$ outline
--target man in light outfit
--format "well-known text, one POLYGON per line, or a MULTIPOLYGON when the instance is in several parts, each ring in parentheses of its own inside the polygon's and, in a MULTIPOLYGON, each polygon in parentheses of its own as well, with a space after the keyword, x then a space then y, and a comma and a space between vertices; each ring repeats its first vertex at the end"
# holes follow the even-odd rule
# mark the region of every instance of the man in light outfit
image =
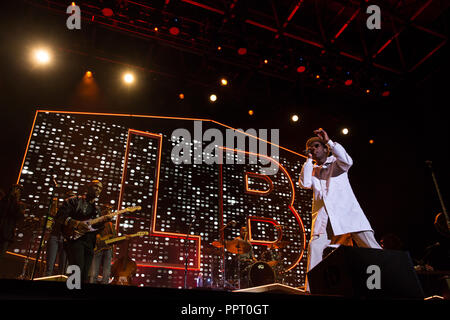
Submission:
MULTIPOLYGON (((312 229, 308 252, 308 271, 315 267, 322 259, 324 249, 331 246, 335 247, 341 245, 352 245, 352 238, 359 247, 382 249, 375 238, 374 233, 352 190, 348 177, 348 171, 353 163, 351 158, 340 144, 332 141, 321 127, 313 132, 318 136, 310 139, 306 143, 308 158, 302 168, 299 183, 304 188, 312 188, 314 192, 312 214, 312 229)), ((309 284, 306 289, 309 291, 309 284)))

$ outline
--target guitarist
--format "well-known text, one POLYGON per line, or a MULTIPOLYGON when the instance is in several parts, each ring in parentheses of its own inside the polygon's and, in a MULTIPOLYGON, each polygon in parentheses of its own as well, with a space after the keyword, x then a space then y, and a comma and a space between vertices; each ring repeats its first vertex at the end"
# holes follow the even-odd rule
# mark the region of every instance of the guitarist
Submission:
POLYGON ((66 251, 69 265, 77 265, 80 267, 82 282, 87 283, 88 279, 89 271, 93 258, 97 232, 88 232, 90 229, 88 224, 83 221, 100 216, 100 210, 96 205, 95 200, 100 196, 103 187, 101 181, 97 180, 93 180, 87 184, 87 190, 85 194, 81 196, 76 196, 66 199, 58 211, 55 218, 56 222, 61 225, 65 240, 64 247, 66 251), (85 234, 75 240, 71 238, 75 231, 85 234))
MULTIPOLYGON (((111 267, 113 251, 113 245, 108 245, 104 250, 100 250, 94 253, 93 262, 91 266, 89 279, 90 283, 96 283, 99 274, 100 266, 102 267, 102 277, 101 284, 108 284, 111 272, 111 267)), ((102 240, 105 240, 117 237, 117 233, 111 221, 106 222, 104 227, 97 235, 96 242, 98 246, 102 240)), ((108 205, 102 205, 102 215, 106 215, 112 213, 112 207, 108 205)))

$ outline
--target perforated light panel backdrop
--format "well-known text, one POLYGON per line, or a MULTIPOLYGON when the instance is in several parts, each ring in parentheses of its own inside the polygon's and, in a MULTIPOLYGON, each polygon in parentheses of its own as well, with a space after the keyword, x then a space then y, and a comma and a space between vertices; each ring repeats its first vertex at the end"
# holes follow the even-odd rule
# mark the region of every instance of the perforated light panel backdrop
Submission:
MULTIPOLYGON (((221 250, 210 244, 220 240, 220 228, 232 220, 237 222, 236 226, 229 225, 224 231, 225 240, 231 240, 238 236, 240 227, 246 225, 250 228, 253 247, 257 258, 281 235, 287 246, 278 250, 282 256, 280 266, 283 271, 279 281, 296 287, 304 284, 306 272, 306 240, 310 237, 312 193, 298 186, 298 178, 304 158, 292 151, 281 148, 278 156, 264 158, 278 168, 277 174, 268 176, 260 173, 261 164, 250 164, 251 153, 231 148, 218 148, 223 157, 235 157, 235 164, 207 164, 197 160, 206 158, 205 149, 210 141, 199 141, 198 132, 194 134, 194 119, 142 116, 134 115, 95 114, 49 111, 37 111, 19 178, 24 187, 22 199, 28 206, 27 216, 41 217, 46 214, 52 190, 61 202, 68 191, 82 195, 86 182, 92 179, 100 179, 105 187, 97 203, 112 205, 116 210, 131 206, 142 206, 142 211, 124 214, 118 217, 116 226, 120 235, 148 231, 150 235, 131 239, 127 247, 117 245, 113 254, 116 258, 126 250, 139 266, 134 282, 138 285, 160 287, 182 287, 184 283, 185 251, 188 256, 188 285, 193 288, 200 273, 203 278, 203 285, 221 288, 224 283, 223 266, 225 266, 225 279, 232 284, 235 271, 234 254, 227 252, 223 255, 221 250), (176 128, 184 128, 192 133, 192 141, 182 141, 191 151, 192 164, 175 164, 177 155, 172 152, 181 140, 171 137, 176 128), (53 190, 52 178, 56 179, 60 186, 53 190), (246 160, 242 165, 236 162, 241 156, 246 160), (274 227, 278 224, 282 225, 282 234, 274 227)), ((27 229, 19 225, 17 240, 11 251, 17 254, 36 256, 41 230, 37 225, 27 229)), ((225 138, 228 127, 214 121, 202 120, 202 131, 212 128, 220 130, 225 138)), ((45 256, 45 247, 41 256, 45 256)))

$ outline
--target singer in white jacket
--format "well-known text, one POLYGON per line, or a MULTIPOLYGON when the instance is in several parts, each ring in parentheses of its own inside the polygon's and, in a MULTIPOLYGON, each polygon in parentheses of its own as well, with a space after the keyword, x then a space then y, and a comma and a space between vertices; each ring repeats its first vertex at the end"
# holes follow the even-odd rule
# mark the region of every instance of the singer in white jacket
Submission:
POLYGON ((321 128, 313 132, 318 136, 308 140, 306 144, 308 158, 302 168, 299 181, 303 188, 313 189, 312 225, 311 234, 308 250, 308 271, 315 267, 322 259, 324 249, 328 247, 335 247, 341 245, 351 245, 352 238, 358 247, 362 247, 382 249, 375 238, 374 233, 352 190, 348 177, 348 171, 353 163, 352 159, 341 145, 330 140, 326 132, 321 128))

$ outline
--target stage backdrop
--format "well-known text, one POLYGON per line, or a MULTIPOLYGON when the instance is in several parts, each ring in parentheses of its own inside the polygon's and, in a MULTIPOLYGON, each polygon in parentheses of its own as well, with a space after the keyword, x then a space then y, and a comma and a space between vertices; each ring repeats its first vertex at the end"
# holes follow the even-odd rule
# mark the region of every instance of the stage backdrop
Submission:
MULTIPOLYGON (((297 181, 305 157, 280 146, 279 155, 265 157, 279 170, 273 176, 260 173, 261 164, 251 164, 249 150, 219 149, 219 153, 228 151, 228 157, 244 157, 245 164, 207 164, 200 159, 206 159, 205 148, 211 142, 198 140, 199 124, 203 132, 212 128, 219 130, 225 139, 228 126, 212 120, 134 115, 85 113, 37 110, 18 180, 25 187, 21 198, 28 206, 26 216, 42 218, 46 214, 52 190, 61 203, 68 192, 82 195, 86 183, 92 179, 101 179, 104 187, 98 203, 112 205, 115 210, 130 206, 142 206, 142 211, 125 214, 117 218, 116 226, 120 236, 148 230, 149 235, 131 239, 127 246, 115 246, 114 257, 127 253, 139 265, 135 283, 142 286, 179 288, 184 286, 185 251, 188 256, 188 287, 196 287, 196 278, 201 274, 204 286, 219 288, 224 284, 223 265, 226 280, 232 284, 236 268, 232 253, 222 251, 210 244, 220 240, 220 229, 234 219, 237 226, 229 225, 224 232, 225 239, 230 240, 238 236, 240 227, 248 224, 251 230, 251 238, 257 258, 273 242, 281 236, 275 225, 282 225, 282 240, 287 241, 287 246, 279 250, 282 254, 283 283, 292 286, 303 286, 306 274, 306 240, 310 237, 312 192, 301 188, 297 181), (184 145, 191 149, 191 164, 175 164, 184 153, 174 153, 172 148, 184 145), (191 133, 191 141, 172 138, 173 130, 183 128, 191 133), (60 185, 53 191, 53 178, 60 185)), ((41 231, 39 224, 27 224, 18 227, 17 239, 10 251, 15 254, 36 257, 41 231)), ((41 257, 45 257, 45 246, 41 257)))

